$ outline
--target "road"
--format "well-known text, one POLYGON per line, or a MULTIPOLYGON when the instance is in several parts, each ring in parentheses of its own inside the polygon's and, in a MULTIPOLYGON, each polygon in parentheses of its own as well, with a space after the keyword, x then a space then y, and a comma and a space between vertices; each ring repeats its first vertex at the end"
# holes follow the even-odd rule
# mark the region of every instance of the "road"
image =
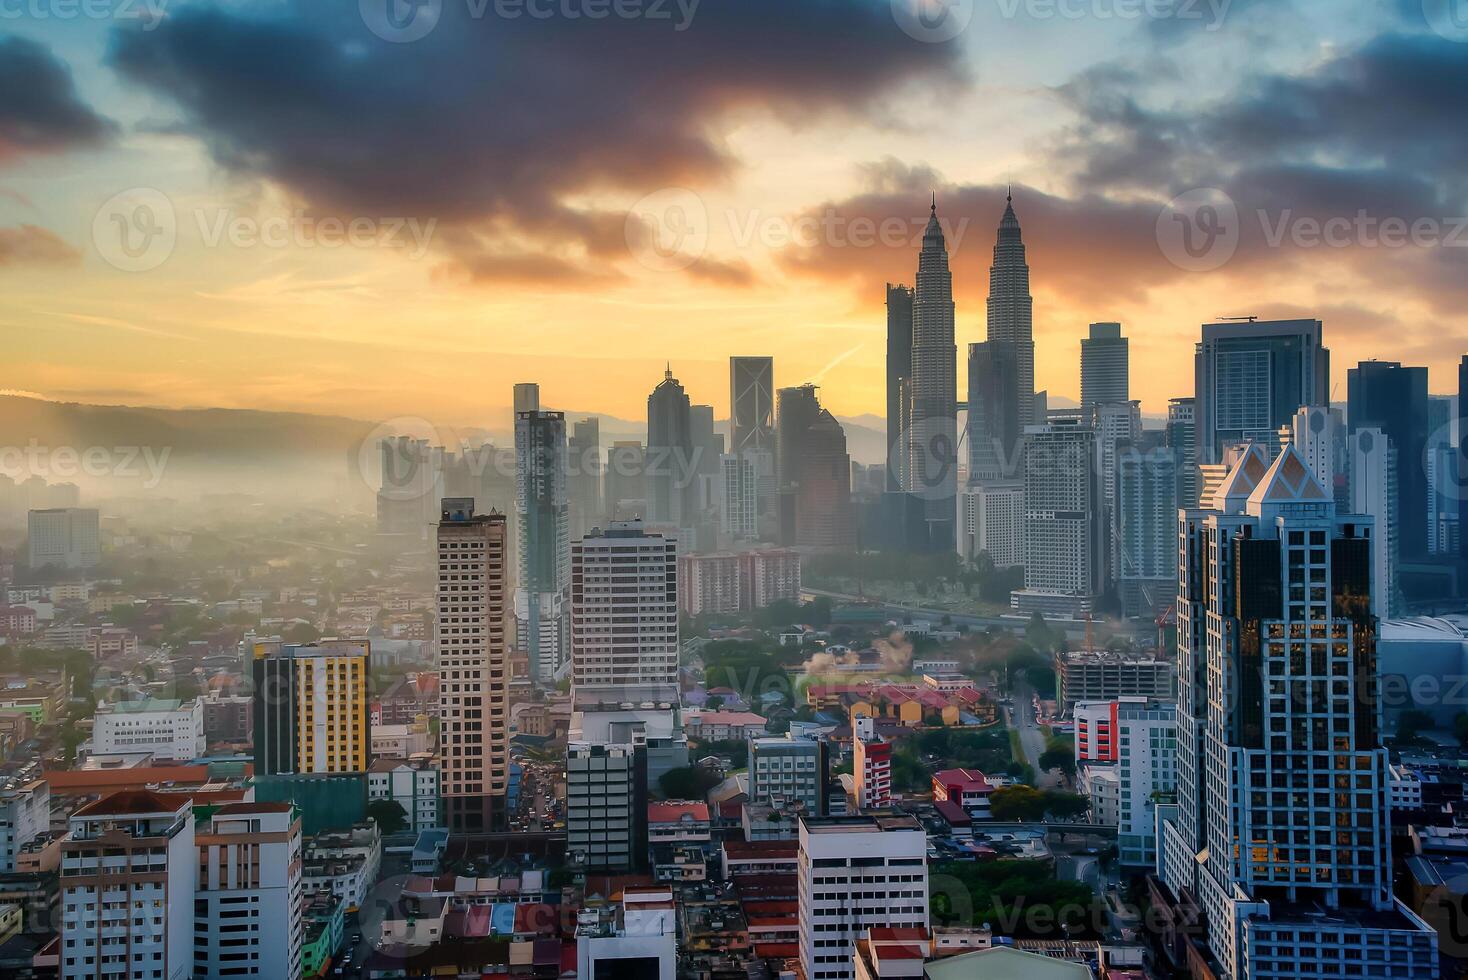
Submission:
POLYGON ((1033 700, 1033 691, 1028 683, 1021 681, 1015 684, 1012 694, 1013 705, 1005 707, 1007 726, 1018 732, 1020 744, 1029 765, 1035 770, 1037 786, 1043 789, 1065 789, 1064 777, 1056 771, 1041 771, 1040 757, 1045 750, 1045 735, 1036 721, 1033 700))
MULTIPOLYGON (((904 615, 929 618, 936 622, 947 616, 952 624, 986 628, 998 628, 1022 631, 1027 623, 1026 618, 1007 616, 987 616, 890 603, 875 597, 865 597, 802 586, 802 597, 822 597, 849 602, 869 602, 898 618, 904 615)), ((1086 622, 1063 620, 1047 621, 1047 625, 1073 638, 1084 638, 1087 628, 1086 622)), ((1140 625, 1123 622, 1108 622, 1108 628, 1120 635, 1130 636, 1135 639, 1144 637, 1149 628, 1144 624, 1140 625)))

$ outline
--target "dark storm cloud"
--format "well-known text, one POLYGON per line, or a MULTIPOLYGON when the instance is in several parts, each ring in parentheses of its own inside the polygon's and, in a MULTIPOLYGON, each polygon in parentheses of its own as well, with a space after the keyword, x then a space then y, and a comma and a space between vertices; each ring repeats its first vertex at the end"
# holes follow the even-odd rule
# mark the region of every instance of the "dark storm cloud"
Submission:
MULTIPOLYGON (((497 279, 519 267, 535 267, 546 281, 626 255, 624 216, 578 205, 574 198, 603 191, 646 193, 671 185, 697 185, 729 179, 739 164, 718 133, 730 116, 747 110, 773 113, 789 125, 879 111, 909 83, 958 84, 963 80, 958 47, 917 43, 897 29, 887 0, 704 0, 685 31, 658 19, 499 18, 492 2, 480 18, 461 0, 445 0, 437 28, 415 43, 388 44, 367 31, 355 3, 300 0, 273 18, 204 7, 179 10, 150 31, 118 29, 109 61, 122 75, 177 103, 187 127, 207 143, 215 159, 234 172, 277 181, 323 211, 381 216, 417 215, 467 227, 493 247, 470 249, 463 255, 471 277, 497 279)), ((702 270, 709 277, 739 282, 738 272, 713 264, 702 270)))
POLYGON ((0 36, 0 163, 26 155, 52 153, 101 145, 113 134, 114 125, 98 115, 78 96, 68 67, 45 47, 31 40, 15 36, 0 36))

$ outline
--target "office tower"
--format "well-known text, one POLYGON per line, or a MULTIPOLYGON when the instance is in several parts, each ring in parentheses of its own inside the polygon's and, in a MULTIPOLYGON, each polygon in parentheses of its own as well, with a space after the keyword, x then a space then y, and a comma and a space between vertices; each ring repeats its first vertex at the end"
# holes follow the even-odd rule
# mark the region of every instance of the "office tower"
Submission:
POLYGON ((1018 378, 1018 346, 1009 340, 970 344, 968 370, 968 442, 969 480, 970 484, 997 480, 1013 480, 1019 477, 1022 451, 1018 378))
POLYGON ((802 452, 799 462, 799 477, 794 500, 795 543, 800 546, 842 550, 855 548, 855 527, 850 488, 851 465, 844 431, 838 421, 823 408, 801 438, 802 452))
POLYGON ((1122 336, 1121 323, 1091 323, 1088 336, 1081 341, 1081 406, 1083 413, 1091 413, 1099 403, 1129 401, 1129 339, 1122 336))
POLYGON ((1120 573, 1116 546, 1117 530, 1117 458, 1122 449, 1139 445, 1142 430, 1139 401, 1115 403, 1100 403, 1093 407, 1097 462, 1103 511, 1102 515, 1108 581, 1115 582, 1120 573))
POLYGON ((1005 482, 989 482, 972 485, 960 493, 961 519, 960 555, 968 561, 975 561, 981 553, 987 553, 996 568, 1001 569, 1023 565, 1025 561, 1025 515, 1024 482, 1012 480, 1005 482))
POLYGON ((1163 879, 1177 902, 1196 902, 1207 918, 1208 945, 1221 979, 1252 980, 1314 976, 1437 977, 1437 935, 1392 897, 1386 750, 1381 745, 1376 653, 1377 623, 1372 613, 1372 552, 1377 536, 1369 518, 1340 514, 1296 449, 1287 445, 1271 466, 1264 448, 1254 444, 1215 494, 1210 509, 1188 511, 1180 523, 1178 812, 1161 821, 1163 879))
POLYGON ((1035 381, 1035 350, 1033 338, 1033 303, 1029 288, 1029 270, 1020 225, 1013 209, 1011 192, 999 226, 990 274, 990 288, 987 304, 987 340, 1014 343, 1018 361, 1017 387, 1020 410, 1020 430, 1033 423, 1043 423, 1046 419, 1043 411, 1037 412, 1035 381))
POLYGON ((516 419, 516 477, 517 583, 513 598, 516 623, 516 646, 529 657, 531 680, 538 685, 552 684, 566 657, 566 617, 565 602, 569 573, 570 519, 567 486, 567 448, 563 413, 536 410, 520 413, 516 419))
POLYGON ((690 400, 682 385, 674 378, 669 365, 663 380, 648 397, 648 430, 646 475, 648 490, 647 519, 650 523, 690 527, 694 513, 693 480, 693 441, 690 400))
POLYGON ((912 304, 912 365, 910 379, 910 415, 907 489, 923 498, 929 531, 927 537, 930 547, 939 552, 956 550, 958 448, 954 306, 949 258, 934 201, 922 242, 912 304))
POLYGON ((769 454, 763 451, 748 451, 721 456, 722 481, 721 525, 723 532, 738 541, 757 540, 759 532, 760 498, 759 491, 760 475, 756 457, 769 454))
POLYGON ((1347 473, 1348 458, 1347 447, 1347 431, 1343 413, 1338 409, 1325 406, 1302 406, 1295 415, 1290 430, 1290 441, 1306 462, 1317 481, 1330 492, 1338 507, 1344 511, 1350 507, 1347 473))
POLYGON ((646 517, 647 505, 646 453, 642 444, 636 441, 616 441, 607 453, 607 464, 604 482, 605 493, 604 516, 606 521, 630 520, 646 517))
POLYGON ((614 522, 573 544, 571 597, 574 686, 579 700, 583 690, 614 689, 628 686, 677 684, 679 640, 677 563, 678 547, 677 539, 644 529, 639 522, 614 522))
POLYGON ((695 503, 700 510, 716 509, 719 503, 715 489, 720 472, 720 459, 724 453, 723 435, 715 430, 714 408, 710 405, 691 405, 690 417, 693 452, 692 470, 698 483, 695 489, 695 503))
POLYGON ((28 782, 8 785, 0 789, 0 874, 8 874, 17 871, 16 858, 22 848, 41 834, 50 831, 50 797, 49 784, 43 779, 35 779, 28 782))
POLYGON ((1011 607, 1025 615, 1037 611, 1045 615, 1080 617, 1089 610, 1092 599, 1100 593, 1104 576, 1100 491, 1096 470, 1094 430, 1075 416, 1028 427, 1025 475, 1025 589, 1011 595, 1011 607))
POLYGON ((794 803, 804 808, 804 812, 813 815, 826 814, 830 788, 829 762, 826 743, 814 739, 798 737, 788 733, 782 736, 752 737, 748 739, 749 798, 753 802, 772 805, 794 803))
POLYGON ((1468 558, 1468 355, 1464 355, 1460 361, 1458 372, 1457 422, 1454 436, 1457 449, 1457 467, 1453 479, 1452 487, 1457 496, 1459 545, 1460 553, 1464 558, 1468 558))
POLYGON ((1401 500, 1397 483, 1397 452, 1389 437, 1380 430, 1364 428, 1353 431, 1349 438, 1349 459, 1350 513, 1371 516, 1375 523, 1375 547, 1372 553, 1373 574, 1372 589, 1373 611, 1383 621, 1398 611, 1400 604, 1397 571, 1400 555, 1401 500))
POLYGON ((607 744, 573 740, 568 742, 566 766, 567 807, 567 854, 585 870, 603 873, 633 873, 645 867, 647 852, 648 771, 645 745, 638 743, 607 744))
POLYGON ((1251 441, 1273 445, 1281 428, 1290 423, 1300 406, 1329 404, 1329 350, 1323 346, 1323 324, 1317 320, 1205 323, 1195 355, 1195 375, 1197 462, 1201 465, 1220 463, 1228 445, 1251 441))
POLYGON ((1150 618, 1173 606, 1176 594, 1178 486, 1177 463, 1172 453, 1161 447, 1145 453, 1129 446, 1122 448, 1117 460, 1116 531, 1115 553, 1120 597, 1125 615, 1150 618))
POLYGON ((1176 705, 1169 702, 1139 698, 1123 698, 1114 703, 1116 710, 1117 771, 1119 786, 1118 842, 1120 862, 1124 867, 1155 867, 1157 855, 1156 811, 1158 804, 1172 802, 1177 792, 1177 732, 1176 705))
POLYGON ((1406 560, 1419 560, 1427 555, 1427 521, 1429 490, 1425 461, 1429 433, 1428 370, 1424 367, 1405 367, 1396 362, 1366 361, 1348 371, 1348 395, 1347 418, 1352 434, 1364 429, 1378 429, 1389 439, 1396 452, 1395 479, 1399 496, 1397 547, 1406 560))
POLYGON ((621 903, 581 909, 576 916, 576 967, 574 975, 579 978, 609 978, 633 980, 675 980, 677 961, 678 912, 672 885, 629 886, 620 889, 621 903))
POLYGON ((894 492, 907 489, 907 450, 905 438, 910 422, 910 386, 912 362, 914 291, 907 285, 887 283, 886 290, 887 325, 886 386, 887 491, 894 492))
POLYGON ((860 715, 853 718, 853 794, 855 806, 860 810, 883 809, 891 803, 891 744, 876 733, 875 719, 869 715, 860 715))
POLYGON ((194 916, 199 857, 195 842, 195 822, 191 802, 186 794, 161 795, 146 791, 125 791, 86 804, 69 816, 67 833, 61 842, 61 878, 59 976, 68 980, 105 977, 109 980, 187 980, 194 975, 194 916))
POLYGON ((766 356, 735 356, 730 358, 731 439, 729 449, 730 454, 751 450, 773 452, 775 435, 775 392, 773 378, 773 358, 766 356))
POLYGON ((779 488, 783 491, 796 485, 799 481, 801 461, 805 451, 804 437, 807 431, 815 422, 821 411, 814 384, 783 388, 777 392, 776 467, 779 488))
POLYGON ((81 508, 52 508, 28 511, 28 565, 34 569, 50 566, 68 569, 90 568, 100 564, 99 512, 95 509, 81 508))
POLYGON ((602 459, 600 445, 599 418, 587 417, 574 423, 567 444, 567 488, 569 519, 568 539, 579 538, 592 528, 600 525, 603 521, 602 474, 602 459))
POLYGON ((1179 508, 1191 508, 1197 505, 1199 493, 1200 478, 1197 467, 1197 453, 1195 418, 1195 398, 1170 398, 1165 434, 1165 444, 1177 462, 1177 499, 1179 508))
POLYGON ((513 386, 513 413, 516 418, 523 412, 535 412, 540 410, 540 395, 538 383, 518 383, 513 386))
POLYGON ((302 910, 302 824, 291 803, 242 802, 228 803, 213 811, 196 829, 198 879, 193 907, 194 977, 206 978, 241 977, 250 980, 278 980, 299 974, 304 936, 302 910))
MULTIPOLYGON (((252 653, 254 740, 254 761, 256 774, 362 773, 369 769, 371 741, 369 710, 370 652, 368 640, 325 639, 315 644, 294 645, 271 641, 255 643, 252 653)), ((202 741, 202 711, 199 724, 202 741)))
POLYGON ((1453 407, 1452 398, 1445 396, 1430 396, 1428 404, 1429 435, 1425 447, 1425 464, 1428 502, 1427 513, 1427 550, 1430 555, 1456 555, 1457 491, 1455 487, 1458 454, 1452 431, 1453 407))
POLYGON ((798 908, 800 975, 807 980, 853 980, 855 944, 873 928, 912 928, 926 931, 929 924, 929 903, 926 832, 916 817, 888 812, 846 817, 802 817, 798 841, 798 908))
POLYGON ((508 787, 508 698, 509 670, 505 620, 508 528, 503 514, 476 514, 471 499, 447 498, 443 502, 437 533, 436 637, 438 650, 441 778, 445 826, 453 833, 477 833, 503 828, 508 787))
POLYGON ((405 535, 423 538, 436 516, 436 506, 445 482, 443 447, 431 447, 426 440, 403 436, 384 438, 379 442, 380 480, 376 498, 377 529, 379 534, 405 535))

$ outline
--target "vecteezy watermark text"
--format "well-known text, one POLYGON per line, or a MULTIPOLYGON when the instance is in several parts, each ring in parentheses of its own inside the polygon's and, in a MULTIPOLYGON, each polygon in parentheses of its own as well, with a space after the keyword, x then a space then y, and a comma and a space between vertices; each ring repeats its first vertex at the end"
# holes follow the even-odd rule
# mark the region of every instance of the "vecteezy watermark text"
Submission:
POLYGON ((101 20, 138 21, 144 31, 153 31, 165 16, 168 0, 0 0, 0 22, 25 20, 44 21, 101 20))
POLYGON ((558 20, 574 21, 639 20, 671 23, 673 32, 682 33, 690 28, 702 0, 359 0, 359 14, 370 32, 383 40, 393 43, 409 43, 423 39, 433 32, 443 17, 448 2, 463 3, 466 16, 471 22, 492 18, 510 21, 525 19, 541 21, 558 20))
MULTIPOLYGON (((197 209, 192 212, 198 239, 205 248, 364 248, 371 247, 403 250, 414 261, 427 253, 437 228, 437 218, 313 215, 302 209, 260 217, 227 209, 197 209)), ((171 257, 178 244, 181 219, 169 196, 154 188, 132 188, 112 196, 100 206, 93 219, 92 240, 97 252, 108 264, 126 272, 145 272, 159 267, 171 257)))
POLYGON ((142 489, 155 489, 162 480, 173 447, 133 446, 102 447, 47 446, 32 438, 25 446, 0 446, 0 472, 13 479, 37 477, 67 481, 81 477, 141 480, 142 489))

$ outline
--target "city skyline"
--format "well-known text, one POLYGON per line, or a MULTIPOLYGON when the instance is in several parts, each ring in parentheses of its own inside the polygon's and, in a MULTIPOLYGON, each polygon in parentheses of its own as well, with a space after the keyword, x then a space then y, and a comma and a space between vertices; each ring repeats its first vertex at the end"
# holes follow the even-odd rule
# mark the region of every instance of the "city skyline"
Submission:
MULTIPOLYGON (((460 68, 479 33, 438 31, 412 45, 380 42, 352 12, 313 15, 289 3, 264 15, 197 1, 144 26, 83 18, 6 20, 24 136, 7 137, 0 159, 0 275, 7 287, 0 326, 18 355, 0 374, 0 388, 83 402, 298 410, 369 418, 420 413, 449 424, 482 423, 508 396, 471 394, 446 381, 451 366, 541 380, 548 403, 637 419, 645 383, 670 356, 689 390, 722 406, 728 355, 759 350, 783 364, 777 384, 821 383, 835 415, 882 414, 883 282, 909 278, 931 192, 937 193, 953 262, 958 344, 984 340, 988 235, 1012 180, 1033 263, 1037 389, 1079 397, 1075 354, 1089 322, 1121 322, 1132 341, 1137 396, 1152 416, 1178 395, 1194 325, 1220 315, 1317 316, 1331 326, 1337 361, 1329 389, 1343 399, 1346 367, 1371 357, 1384 330, 1399 341, 1391 357, 1431 368, 1430 390, 1450 391, 1462 266, 1452 248, 1383 243, 1380 222, 1437 219, 1444 240, 1460 207, 1430 150, 1423 168, 1418 138, 1456 131, 1452 101, 1429 79, 1463 69, 1466 48, 1441 35, 1414 9, 1335 14, 1326 4, 1234 4, 1222 26, 1165 19, 1050 18, 982 9, 955 39, 924 44, 900 30, 888 3, 854 3, 848 30, 868 57, 864 76, 821 57, 821 18, 798 8, 762 79, 729 62, 730 46, 752 41, 746 13, 705 9, 666 45, 670 70, 690 73, 687 99, 657 109, 680 140, 639 173, 571 146, 570 172, 496 187, 461 176, 518 150, 493 140, 453 147, 464 109, 453 99, 419 122, 389 103, 373 115, 365 82, 328 126, 327 81, 372 68, 393 76, 435 57, 460 68), (258 128, 221 116, 209 98, 234 99, 231 80, 195 56, 248 25, 313 50, 349 50, 361 64, 331 59, 290 79, 302 113, 335 137, 318 161, 337 183, 312 174, 296 134, 270 123, 271 95, 247 99, 258 128), (1158 219, 1173 200, 1208 186, 1225 191, 1241 218, 1236 252, 1218 269, 1181 268, 1159 241, 1158 219), (138 187, 160 192, 176 218, 177 241, 156 268, 126 272, 93 225, 109 228, 108 200, 138 187), (626 215, 668 216, 670 202, 705 214, 706 245, 685 269, 651 268, 626 215), (1243 159, 1226 152, 1261 85, 1271 85, 1300 126, 1251 139, 1243 159), (376 182, 342 175, 336 155, 350 147, 380 148, 361 118, 391 139, 410 137, 400 161, 376 182), (365 218, 404 247, 324 246, 299 227, 326 217, 365 218), (857 248, 845 239, 858 217, 906 224, 898 240, 857 248), (1362 209, 1371 227, 1351 223, 1345 248, 1310 241, 1308 221, 1354 217, 1362 209), (776 245, 805 219, 815 220, 815 244, 776 245), (801 121, 793 124, 779 82, 801 91, 801 121), (1194 74, 1213 83, 1189 94, 1166 79, 1194 74), (261 242, 270 221, 282 219, 283 248, 261 242), (1202 157, 1144 149, 1194 143, 1202 157), (966 114, 962 133, 943 125, 956 109, 966 114), (427 191, 422 174, 451 175, 427 191), (1370 163, 1385 144, 1387 170, 1370 163)), ((647 126, 646 116, 614 111, 594 135, 615 145, 647 126)), ((280 67, 270 54, 241 51, 250 85, 280 67)), ((466 92, 491 91, 505 68, 468 73, 466 92)), ((526 22, 473 25, 519 38, 526 22)), ((542 25, 582 43, 569 26, 542 25)))

